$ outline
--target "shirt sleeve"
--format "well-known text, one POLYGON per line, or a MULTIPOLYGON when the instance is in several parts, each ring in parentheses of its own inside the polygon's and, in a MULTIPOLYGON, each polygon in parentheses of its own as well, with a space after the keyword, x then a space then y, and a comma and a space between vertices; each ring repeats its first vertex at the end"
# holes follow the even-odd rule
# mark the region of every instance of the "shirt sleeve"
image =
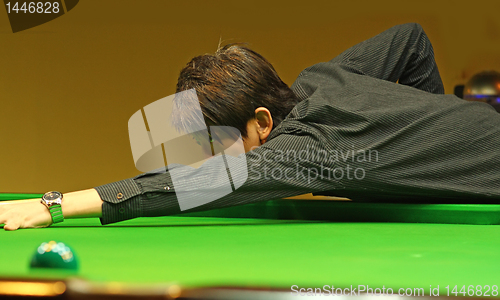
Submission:
POLYGON ((174 185, 171 177, 174 173, 171 169, 164 173, 147 173, 125 180, 101 186, 95 188, 103 201, 101 222, 103 225, 138 217, 149 217, 173 215, 188 212, 201 211, 293 196, 301 194, 334 189, 338 187, 338 181, 334 178, 333 163, 320 163, 308 157, 312 155, 320 155, 325 141, 312 141, 308 132, 309 128, 303 126, 302 130, 296 127, 301 127, 299 122, 294 130, 301 132, 296 135, 286 137, 279 135, 260 147, 243 155, 246 161, 245 170, 237 170, 243 166, 230 160, 240 159, 228 155, 224 156, 230 166, 236 167, 225 170, 229 173, 220 172, 213 167, 222 156, 214 157, 197 169, 182 169, 176 172, 175 176, 186 178, 193 183, 183 187, 174 185), (229 193, 215 200, 183 211, 176 193, 181 192, 181 189, 189 189, 190 201, 197 201, 221 187, 225 183, 224 178, 228 174, 232 185, 236 182, 245 182, 240 186, 229 193), (237 178, 233 176, 246 176, 246 178, 237 178))
POLYGON ((94 188, 98 193, 103 202, 102 209, 102 216, 100 219, 102 225, 113 223, 138 217, 144 216, 144 207, 148 208, 147 204, 150 198, 155 196, 149 192, 154 190, 163 194, 164 198, 162 205, 164 207, 177 207, 175 195, 173 192, 171 180, 168 176, 161 176, 161 184, 156 183, 160 177, 155 174, 144 173, 135 177, 104 185, 99 186, 94 188))
POLYGON ((354 72, 385 80, 402 84, 410 86, 429 92, 437 94, 444 94, 444 87, 434 58, 434 54, 432 45, 426 34, 420 25, 416 23, 410 23, 395 26, 379 34, 348 49, 329 62, 342 65, 354 72))

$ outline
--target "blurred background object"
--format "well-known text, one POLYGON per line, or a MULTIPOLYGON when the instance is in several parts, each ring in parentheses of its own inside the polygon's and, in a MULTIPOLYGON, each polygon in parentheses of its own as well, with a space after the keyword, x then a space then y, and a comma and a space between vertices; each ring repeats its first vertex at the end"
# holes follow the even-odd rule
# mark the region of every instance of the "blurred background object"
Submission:
POLYGON ((455 87, 454 94, 466 100, 484 102, 489 104, 493 106, 496 110, 500 112, 500 73, 496 71, 491 70, 489 71, 483 71, 474 75, 467 81, 465 85, 459 85, 455 87))

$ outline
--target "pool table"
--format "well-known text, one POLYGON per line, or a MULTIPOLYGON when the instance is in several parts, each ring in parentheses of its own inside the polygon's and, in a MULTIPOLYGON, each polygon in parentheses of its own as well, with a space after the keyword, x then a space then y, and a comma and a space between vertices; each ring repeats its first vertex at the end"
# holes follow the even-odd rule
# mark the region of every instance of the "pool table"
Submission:
MULTIPOLYGON (((102 227, 97 219, 71 219, 44 229, 29 229, 12 232, 0 232, 2 251, 0 258, 0 295, 12 293, 12 284, 49 282, 66 284, 62 291, 70 296, 80 293, 150 295, 160 292, 164 297, 184 299, 207 299, 210 291, 219 288, 214 299, 252 299, 246 292, 277 291, 267 299, 285 299, 309 292, 346 294, 354 289, 354 296, 363 289, 408 294, 422 293, 428 297, 432 289, 434 294, 456 296, 487 294, 498 297, 500 282, 500 225, 500 205, 357 203, 346 201, 280 199, 205 212, 164 217, 135 219, 102 227), (73 248, 80 266, 77 272, 51 270, 34 271, 29 269, 29 261, 40 243, 51 240, 61 241, 73 248), (221 297, 227 289, 239 291, 234 297, 221 297)), ((0 200, 32 198, 40 194, 0 194, 0 200)))

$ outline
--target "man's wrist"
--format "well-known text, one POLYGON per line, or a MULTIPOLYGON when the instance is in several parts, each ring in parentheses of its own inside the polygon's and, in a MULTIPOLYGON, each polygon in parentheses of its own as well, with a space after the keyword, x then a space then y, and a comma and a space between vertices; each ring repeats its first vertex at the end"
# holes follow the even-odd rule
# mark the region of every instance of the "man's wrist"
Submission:
POLYGON ((36 207, 36 211, 32 211, 32 212, 33 213, 29 214, 29 218, 25 221, 30 224, 35 228, 41 228, 50 226, 52 223, 52 217, 48 209, 42 204, 40 204, 40 201, 37 201, 36 206, 33 202, 33 204, 34 209, 36 207))
POLYGON ((102 211, 102 201, 99 195, 95 189, 88 189, 79 191, 67 193, 64 194, 64 200, 61 205, 64 215, 65 219, 74 218, 101 217, 102 211))
POLYGON ((41 202, 48 210, 51 216, 52 222, 53 223, 59 223, 64 221, 64 217, 63 215, 62 208, 63 194, 59 192, 55 191, 51 191, 46 193, 42 196, 41 202))

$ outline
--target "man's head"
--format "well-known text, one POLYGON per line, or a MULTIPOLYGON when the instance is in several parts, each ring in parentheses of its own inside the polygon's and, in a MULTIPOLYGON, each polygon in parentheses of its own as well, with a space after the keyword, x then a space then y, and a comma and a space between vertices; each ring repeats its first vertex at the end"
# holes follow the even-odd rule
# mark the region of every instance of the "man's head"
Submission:
POLYGON ((259 54, 238 44, 230 44, 220 48, 214 55, 208 54, 195 57, 180 71, 176 93, 190 89, 196 89, 202 112, 208 124, 222 126, 231 126, 237 128, 241 133, 244 143, 246 152, 265 142, 271 130, 278 125, 298 102, 297 98, 290 88, 282 81, 270 63, 259 54))

